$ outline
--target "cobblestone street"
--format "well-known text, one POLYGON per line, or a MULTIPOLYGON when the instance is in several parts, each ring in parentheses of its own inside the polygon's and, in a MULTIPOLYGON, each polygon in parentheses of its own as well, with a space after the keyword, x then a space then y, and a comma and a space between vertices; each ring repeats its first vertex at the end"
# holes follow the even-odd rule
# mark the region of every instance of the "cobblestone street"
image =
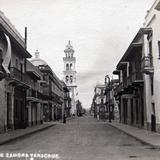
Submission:
MULTIPOLYGON (((91 117, 81 117, 81 118, 70 120, 65 124, 58 124, 46 130, 40 132, 12 142, 4 145, 1 145, 0 148, 1 153, 29 153, 58 154, 61 160, 67 160, 117 160, 134 159, 155 160, 159 160, 160 154, 159 150, 154 150, 149 146, 142 144, 134 139, 119 131, 112 127, 107 125, 106 122, 99 122, 91 117)), ((34 160, 38 160, 38 158, 34 158, 34 160)), ((3 159, 10 159, 8 158, 0 158, 3 159)), ((26 158, 20 158, 22 160, 26 158)), ((18 159, 17 157, 13 159, 18 159)))

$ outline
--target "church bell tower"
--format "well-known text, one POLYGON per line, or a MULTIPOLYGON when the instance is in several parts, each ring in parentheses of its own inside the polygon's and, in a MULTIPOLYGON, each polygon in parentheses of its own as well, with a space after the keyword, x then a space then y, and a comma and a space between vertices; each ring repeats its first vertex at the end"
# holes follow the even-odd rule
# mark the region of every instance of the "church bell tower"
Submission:
POLYGON ((68 88, 70 92, 71 102, 71 114, 77 115, 76 114, 76 94, 77 90, 76 79, 76 70, 75 66, 76 62, 76 58, 74 56, 74 50, 69 40, 68 43, 65 50, 64 49, 65 55, 65 57, 63 57, 64 67, 64 72, 63 70, 64 78, 65 79, 63 79, 68 88))

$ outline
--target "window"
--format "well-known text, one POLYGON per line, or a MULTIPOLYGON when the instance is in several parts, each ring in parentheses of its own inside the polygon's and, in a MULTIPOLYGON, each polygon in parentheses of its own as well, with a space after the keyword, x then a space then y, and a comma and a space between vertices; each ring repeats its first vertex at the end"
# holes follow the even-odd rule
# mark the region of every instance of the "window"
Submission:
POLYGON ((159 57, 158 58, 160 59, 160 41, 158 41, 158 55, 159 57))
POLYGON ((152 41, 149 41, 149 55, 152 55, 152 41))
POLYGON ((16 68, 18 68, 18 59, 16 57, 15 64, 16 68))
POLYGON ((70 81, 72 84, 73 80, 73 76, 70 76, 70 81))
POLYGON ((101 89, 101 95, 103 95, 104 91, 103 93, 103 89, 101 89))
POLYGON ((101 104, 103 104, 103 97, 101 100, 101 104))
POLYGON ((26 59, 22 60, 25 62, 23 62, 24 66, 24 72, 26 72, 26 59))
POLYGON ((69 64, 66 64, 66 70, 69 70, 69 64))
POLYGON ((156 104, 152 103, 152 111, 155 116, 155 105, 156 104))
POLYGON ((20 70, 22 74, 23 72, 23 63, 20 63, 20 70))
POLYGON ((69 79, 68 78, 70 77, 66 76, 66 81, 67 83, 69 79))
POLYGON ((70 70, 72 70, 72 64, 70 64, 70 70))
POLYGON ((151 77, 151 95, 155 94, 154 93, 154 89, 153 80, 153 74, 151 77))

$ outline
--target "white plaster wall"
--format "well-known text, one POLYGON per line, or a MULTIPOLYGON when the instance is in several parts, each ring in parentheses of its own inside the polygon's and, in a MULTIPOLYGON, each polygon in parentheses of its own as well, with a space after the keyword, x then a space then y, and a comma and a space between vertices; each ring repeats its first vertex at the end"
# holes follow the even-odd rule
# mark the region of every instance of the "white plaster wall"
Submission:
MULTIPOLYGON (((153 5, 146 18, 146 23, 145 21, 144 27, 147 27, 152 28, 153 32, 152 39, 152 53, 153 57, 154 73, 154 94, 151 98, 151 103, 155 103, 156 123, 160 123, 160 63, 159 54, 158 45, 158 41, 160 41, 160 11, 155 10, 154 7, 155 7, 159 0, 157 1, 156 1, 154 5, 153 5)), ((149 81, 149 79, 146 75, 146 81, 149 81)), ((151 115, 153 111, 151 110, 150 110, 151 114, 150 112, 151 115)), ((148 98, 150 98, 149 96, 148 94, 148 98)), ((148 87, 150 86, 145 86, 148 87)), ((150 122, 150 119, 149 120, 150 122)))
POLYGON ((6 94, 5 89, 5 80, 1 80, 3 81, 0 81, 0 132, 3 131, 4 131, 5 127, 5 126, 7 123, 6 116, 7 118, 7 106, 6 101, 7 103, 5 92, 6 94))

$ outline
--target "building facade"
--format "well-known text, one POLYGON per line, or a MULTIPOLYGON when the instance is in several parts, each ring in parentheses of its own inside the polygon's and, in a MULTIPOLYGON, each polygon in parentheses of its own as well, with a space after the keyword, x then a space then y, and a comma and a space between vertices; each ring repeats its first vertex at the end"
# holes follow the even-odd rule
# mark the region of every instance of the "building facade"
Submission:
POLYGON ((147 118, 145 112, 146 111, 145 104, 144 79, 142 70, 144 66, 141 65, 145 63, 144 61, 142 52, 143 50, 143 35, 148 34, 149 31, 144 29, 145 28, 141 28, 130 45, 125 53, 119 62, 117 66, 117 70, 112 73, 117 74, 118 74, 119 78, 119 84, 115 91, 115 95, 116 97, 119 101, 120 121, 123 123, 133 125, 139 127, 145 127, 147 118))
POLYGON ((159 11, 160 1, 156 0, 148 12, 145 18, 144 26, 138 32, 125 53, 118 64, 117 69, 114 73, 119 75, 119 86, 116 88, 115 93, 116 98, 119 100, 120 120, 121 122, 132 125, 142 128, 145 128, 152 131, 160 131, 160 103, 159 99, 160 91, 160 85, 159 81, 160 75, 159 71, 160 65, 159 61, 160 53, 160 33, 159 29, 160 23, 160 13, 159 11))
POLYGON ((120 82, 116 79, 113 79, 108 82, 105 82, 105 87, 106 87, 105 89, 106 103, 105 102, 106 106, 106 119, 112 120, 117 119, 119 118, 118 113, 119 115, 118 110, 118 104, 114 96, 114 90, 117 86, 119 83, 117 82, 120 82))
POLYGON ((26 103, 26 94, 28 87, 29 89, 29 84, 28 82, 29 78, 26 71, 26 59, 31 57, 31 55, 27 52, 25 42, 24 40, 15 28, 5 16, 1 11, 0 13, 0 51, 1 56, 0 67, 1 71, 0 71, 3 78, 0 82, 0 132, 27 127, 28 117, 26 103))
POLYGON ((45 98, 43 94, 43 83, 41 83, 43 79, 43 75, 38 68, 34 66, 31 62, 27 60, 26 63, 27 72, 29 79, 29 88, 27 90, 26 98, 28 113, 28 126, 34 126, 32 125, 42 124, 43 122, 43 109, 44 105, 46 102, 45 98))
POLYGON ((160 81, 159 83, 160 75, 160 69, 159 71, 160 65, 160 33, 159 29, 160 25, 160 2, 159 0, 155 0, 154 4, 152 5, 145 18, 144 27, 151 30, 149 34, 145 36, 144 37, 144 53, 143 53, 146 58, 147 63, 146 64, 144 79, 145 83, 145 88, 146 96, 145 94, 147 113, 147 118, 148 128, 154 131, 156 131, 160 132, 160 99, 159 101, 160 95, 160 81), (149 59, 150 56, 151 60, 147 60, 149 59))
POLYGON ((64 81, 68 88, 70 92, 71 102, 71 113, 72 115, 76 115, 77 111, 76 113, 76 96, 77 92, 76 75, 76 67, 75 69, 76 62, 76 58, 74 56, 74 50, 69 40, 67 47, 66 45, 66 49, 64 50, 65 54, 65 57, 63 58, 64 66, 64 72, 63 70, 64 77, 63 81, 64 81))
POLYGON ((56 75, 50 67, 45 61, 40 58, 39 57, 39 53, 37 50, 35 53, 35 58, 31 60, 32 64, 38 67, 38 69, 42 72, 43 76, 43 79, 42 84, 44 81, 43 88, 43 94, 46 100, 43 106, 43 116, 44 121, 59 120, 63 119, 62 118, 62 110, 64 103, 64 98, 63 85, 59 78, 56 75))

